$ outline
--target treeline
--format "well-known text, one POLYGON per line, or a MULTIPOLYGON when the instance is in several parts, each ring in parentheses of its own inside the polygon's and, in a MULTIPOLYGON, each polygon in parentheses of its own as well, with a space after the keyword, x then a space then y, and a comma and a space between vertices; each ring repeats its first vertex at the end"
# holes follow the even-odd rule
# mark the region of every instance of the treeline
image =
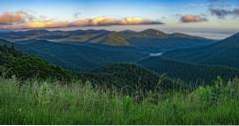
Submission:
POLYGON ((184 81, 193 83, 196 85, 198 84, 196 83, 201 83, 206 82, 204 83, 209 83, 216 79, 219 76, 227 80, 239 76, 239 70, 235 68, 226 67, 222 66, 204 65, 192 64, 176 61, 169 59, 158 57, 154 57, 144 60, 140 61, 139 64, 149 69, 158 73, 159 74, 167 74, 169 77, 174 78, 178 78, 184 81))
POLYGON ((139 95, 141 96, 146 94, 149 92, 161 92, 163 93, 175 90, 177 91, 181 90, 182 91, 189 91, 197 88, 192 85, 183 81, 179 79, 173 79, 169 77, 165 74, 159 74, 155 72, 153 72, 147 69, 134 64, 124 64, 120 63, 122 64, 115 64, 107 65, 103 67, 101 67, 89 73, 83 73, 79 75, 81 79, 91 80, 91 82, 94 86, 103 87, 119 90, 123 93, 125 93, 129 95, 139 95))

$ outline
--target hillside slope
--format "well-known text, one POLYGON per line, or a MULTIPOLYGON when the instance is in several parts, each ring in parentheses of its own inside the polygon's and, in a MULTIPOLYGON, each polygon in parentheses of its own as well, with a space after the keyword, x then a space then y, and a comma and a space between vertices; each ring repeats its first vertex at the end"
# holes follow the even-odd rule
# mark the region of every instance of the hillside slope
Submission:
POLYGON ((31 40, 29 41, 24 41, 20 42, 16 45, 19 50, 32 54, 37 55, 45 59, 49 62, 75 71, 80 71, 91 70, 104 65, 114 63, 129 62, 127 63, 134 62, 147 55, 148 55, 145 51, 140 51, 132 47, 115 47, 102 45, 88 44, 73 44, 57 43, 51 42, 44 40, 31 40))
MULTIPOLYGON (((103 66, 88 72, 83 72, 77 71, 77 73, 70 72, 63 69, 59 67, 49 64, 45 61, 37 57, 24 54, 20 52, 15 50, 14 46, 9 47, 5 46, 0 46, 0 76, 3 77, 11 78, 12 76, 16 76, 16 78, 21 80, 32 79, 55 79, 64 83, 71 80, 78 79, 84 82, 90 81, 93 86, 104 89, 109 88, 118 90, 128 94, 133 94, 140 90, 141 91, 145 92, 150 90, 154 90, 157 85, 160 76, 156 73, 142 67, 132 64, 112 64, 103 66)), ((167 82, 170 82, 170 84, 177 84, 173 82, 175 81, 167 77, 167 82)), ((7 43, 11 46, 11 43, 7 41, 0 41, 0 43, 7 43)))
POLYGON ((42 79, 53 78, 60 80, 68 80, 71 78, 71 74, 68 72, 64 70, 59 67, 52 65, 49 64, 45 61, 36 57, 28 55, 23 54, 20 52, 15 50, 14 46, 9 47, 4 44, 11 45, 11 43, 7 41, 4 41, 0 40, 0 43, 5 45, 4 46, 0 46, 0 74, 6 76, 6 77, 10 77, 14 75, 18 78, 21 79, 31 79, 35 77, 42 78, 42 79))
POLYGON ((209 46, 199 47, 195 48, 181 49, 165 53, 163 56, 166 57, 186 62, 202 64, 215 65, 220 65, 234 67, 239 68, 239 33, 238 33, 234 35, 217 43, 213 44, 209 46))
POLYGON ((159 57, 150 57, 139 62, 137 63, 147 68, 160 74, 164 74, 164 73, 170 77, 174 78, 178 78, 185 81, 194 81, 192 82, 200 81, 204 81, 209 82, 217 78, 217 76, 220 76, 227 79, 232 78, 239 76, 239 70, 237 69, 230 68, 226 67, 218 67, 202 65, 192 64, 180 62, 163 58, 159 57))
POLYGON ((106 65, 89 72, 80 74, 80 77, 85 79, 87 80, 91 80, 92 84, 99 85, 117 89, 121 89, 122 91, 126 91, 130 94, 136 91, 142 90, 144 91, 153 90, 157 84, 159 77, 159 75, 149 70, 134 64, 109 64, 111 65, 106 65))

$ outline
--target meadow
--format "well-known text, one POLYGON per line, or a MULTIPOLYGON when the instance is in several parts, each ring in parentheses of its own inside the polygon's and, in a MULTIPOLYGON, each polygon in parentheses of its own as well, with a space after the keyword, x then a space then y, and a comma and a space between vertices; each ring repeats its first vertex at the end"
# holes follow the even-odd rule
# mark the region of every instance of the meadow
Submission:
POLYGON ((15 78, 6 79, 2 77, 0 79, 0 124, 239 124, 239 79, 237 78, 227 81, 219 78, 213 82, 210 86, 198 87, 197 89, 190 91, 171 91, 163 93, 149 91, 140 101, 136 101, 134 96, 129 96, 117 91, 97 88, 93 87, 89 81, 83 82, 79 80, 75 80, 67 84, 62 84, 58 81, 50 80, 50 79, 42 81, 42 80, 35 79, 20 81, 15 78))

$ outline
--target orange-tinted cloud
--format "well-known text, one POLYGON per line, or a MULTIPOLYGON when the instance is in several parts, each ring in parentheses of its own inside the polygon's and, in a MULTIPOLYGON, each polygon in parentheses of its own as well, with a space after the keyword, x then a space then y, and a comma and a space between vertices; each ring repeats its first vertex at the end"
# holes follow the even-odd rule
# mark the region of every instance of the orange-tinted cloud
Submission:
POLYGON ((75 21, 70 24, 73 26, 102 26, 119 25, 139 25, 156 24, 163 24, 162 22, 156 21, 147 20, 142 18, 136 17, 128 17, 121 19, 114 18, 108 17, 95 17, 97 18, 87 19, 83 19, 75 21))
POLYGON ((56 28, 60 27, 58 28, 67 27, 69 26, 69 23, 67 22, 50 20, 41 20, 39 21, 32 21, 24 23, 24 26, 22 27, 27 28, 31 28, 29 29, 33 28, 31 29, 40 28, 56 28))
POLYGON ((97 18, 87 19, 82 19, 75 21, 70 24, 70 26, 80 26, 78 27, 83 26, 102 26, 119 25, 139 25, 156 24, 163 24, 162 22, 156 21, 147 20, 142 18, 134 17, 128 17, 121 19, 114 18, 108 17, 95 17, 97 18))
POLYGON ((189 23, 202 22, 207 21, 207 19, 206 18, 199 15, 185 15, 181 17, 180 20, 181 22, 185 23, 189 23))
POLYGON ((51 20, 47 19, 37 18, 25 12, 20 11, 22 12, 17 12, 13 13, 7 12, 0 15, 0 29, 28 29, 47 28, 58 28, 75 27, 94 26, 101 26, 120 25, 138 25, 157 24, 163 24, 162 22, 158 21, 153 21, 137 17, 129 17, 118 19, 120 18, 104 17, 99 17, 93 18, 81 19, 73 21, 63 21, 51 20))
POLYGON ((31 20, 33 17, 28 14, 27 13, 22 11, 17 11, 19 12, 7 12, 0 14, 0 24, 2 25, 6 25, 13 24, 22 23, 26 21, 31 20))
POLYGON ((135 17, 127 17, 129 18, 124 18, 121 22, 121 24, 130 25, 134 25, 143 24, 147 25, 148 24, 164 24, 161 22, 157 21, 153 21, 141 18, 135 17))
POLYGON ((74 26, 101 26, 110 25, 114 25, 118 24, 118 20, 112 19, 114 18, 104 17, 95 17, 97 18, 87 19, 80 19, 72 22, 71 25, 74 26))

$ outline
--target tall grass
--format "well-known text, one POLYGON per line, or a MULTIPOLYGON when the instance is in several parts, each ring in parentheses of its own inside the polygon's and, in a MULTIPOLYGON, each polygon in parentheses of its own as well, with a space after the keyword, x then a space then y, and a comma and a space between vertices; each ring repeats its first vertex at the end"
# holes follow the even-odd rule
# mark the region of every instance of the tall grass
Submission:
POLYGON ((48 81, 39 81, 35 80, 20 82, 15 79, 8 79, 0 78, 0 124, 239 124, 239 78, 228 82, 224 82, 220 79, 214 83, 215 86, 207 87, 201 87, 189 93, 174 92, 166 95, 155 92, 148 93, 141 102, 135 102, 134 98, 112 91, 108 91, 92 88, 90 83, 88 82, 75 81, 70 84, 65 85, 61 85, 56 81, 46 80, 48 81))

